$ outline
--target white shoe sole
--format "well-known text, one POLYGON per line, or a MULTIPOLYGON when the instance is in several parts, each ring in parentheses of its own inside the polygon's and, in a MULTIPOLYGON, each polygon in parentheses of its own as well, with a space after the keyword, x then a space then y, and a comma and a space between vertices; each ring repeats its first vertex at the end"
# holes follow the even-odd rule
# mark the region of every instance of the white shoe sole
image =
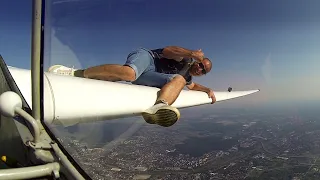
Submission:
POLYGON ((61 67, 63 65, 52 65, 54 66, 49 67, 48 72, 52 72, 57 68, 61 67))
POLYGON ((160 107, 155 109, 151 112, 148 111, 142 112, 142 115, 144 119, 147 123, 153 124, 157 124, 161 126, 167 127, 171 126, 176 123, 176 121, 180 119, 180 114, 179 110, 170 106, 163 106, 165 107, 160 107))

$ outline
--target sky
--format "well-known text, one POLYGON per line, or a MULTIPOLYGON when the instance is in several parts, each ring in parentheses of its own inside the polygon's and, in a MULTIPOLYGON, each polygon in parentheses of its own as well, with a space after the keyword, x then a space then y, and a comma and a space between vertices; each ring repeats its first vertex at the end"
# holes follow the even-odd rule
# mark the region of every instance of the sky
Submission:
MULTIPOLYGON (((174 45, 194 50, 200 49, 213 61, 213 70, 204 77, 194 78, 196 82, 211 88, 215 91, 225 91, 230 85, 235 90, 242 90, 261 89, 259 93, 219 104, 222 107, 244 107, 249 108, 280 105, 285 106, 296 104, 302 105, 320 101, 320 70, 320 1, 314 0, 270 0, 266 1, 244 0, 240 1, 228 0, 198 0, 182 1, 164 0, 160 1, 148 0, 57 0, 48 2, 45 19, 45 69, 54 64, 60 64, 82 68, 103 64, 123 64, 126 60, 127 55, 138 47, 157 48, 174 45)), ((2 0, 0 11, 0 53, 8 65, 29 69, 31 53, 31 15, 32 5, 30 0, 2 0)), ((210 104, 202 108, 212 108, 210 104)))

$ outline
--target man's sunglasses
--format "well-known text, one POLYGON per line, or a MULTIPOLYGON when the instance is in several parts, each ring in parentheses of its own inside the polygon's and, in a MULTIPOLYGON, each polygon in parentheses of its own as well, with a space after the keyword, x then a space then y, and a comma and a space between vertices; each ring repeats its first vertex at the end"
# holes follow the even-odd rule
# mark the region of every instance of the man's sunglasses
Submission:
POLYGON ((202 74, 206 74, 207 73, 203 64, 204 63, 198 63, 199 65, 202 69, 202 74))

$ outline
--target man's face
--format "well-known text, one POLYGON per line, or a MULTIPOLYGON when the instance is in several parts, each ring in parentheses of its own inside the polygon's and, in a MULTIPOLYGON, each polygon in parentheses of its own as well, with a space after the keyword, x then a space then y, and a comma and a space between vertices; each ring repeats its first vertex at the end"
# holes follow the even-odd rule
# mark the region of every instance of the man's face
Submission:
POLYGON ((203 63, 196 62, 192 65, 190 71, 190 75, 195 76, 201 76, 210 72, 212 64, 211 66, 211 64, 209 60, 207 59, 205 59, 201 62, 203 63))

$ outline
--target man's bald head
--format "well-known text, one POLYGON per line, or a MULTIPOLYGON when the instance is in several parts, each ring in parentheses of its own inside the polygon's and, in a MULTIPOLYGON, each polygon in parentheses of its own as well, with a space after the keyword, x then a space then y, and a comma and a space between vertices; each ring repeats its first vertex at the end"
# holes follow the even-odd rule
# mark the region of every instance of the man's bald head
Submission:
POLYGON ((190 70, 190 74, 193 76, 201 76, 210 72, 212 68, 212 63, 210 59, 208 58, 204 58, 201 63, 197 62, 195 62, 192 66, 190 70))
POLYGON ((204 58, 202 62, 204 66, 207 73, 209 73, 211 71, 212 67, 212 63, 210 59, 208 58, 204 58))

